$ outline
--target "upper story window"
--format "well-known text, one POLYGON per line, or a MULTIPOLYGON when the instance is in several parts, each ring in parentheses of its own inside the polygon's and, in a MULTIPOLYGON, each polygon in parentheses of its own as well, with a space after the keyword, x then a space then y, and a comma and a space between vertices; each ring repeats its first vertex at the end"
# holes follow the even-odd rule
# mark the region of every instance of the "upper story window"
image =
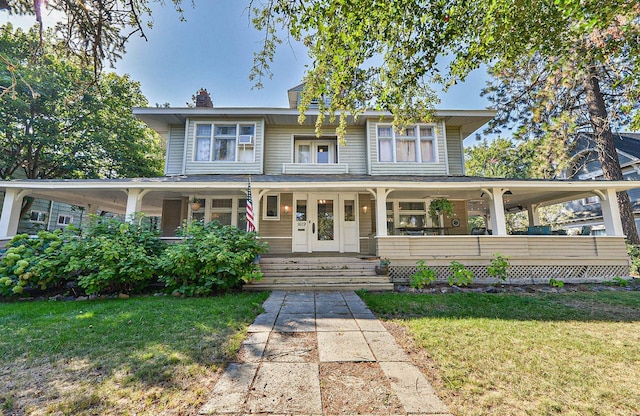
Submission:
POLYGON ((197 123, 195 131, 195 144, 194 161, 223 161, 254 162, 255 134, 255 124, 229 123, 212 124, 210 123, 197 123))
POLYGON ((433 126, 423 125, 408 126, 399 131, 395 131, 391 125, 377 125, 378 161, 383 162, 433 162, 436 160, 435 153, 436 149, 435 140, 435 131, 433 126))
POLYGON ((295 140, 295 163, 308 164, 325 164, 338 163, 336 140, 295 140))

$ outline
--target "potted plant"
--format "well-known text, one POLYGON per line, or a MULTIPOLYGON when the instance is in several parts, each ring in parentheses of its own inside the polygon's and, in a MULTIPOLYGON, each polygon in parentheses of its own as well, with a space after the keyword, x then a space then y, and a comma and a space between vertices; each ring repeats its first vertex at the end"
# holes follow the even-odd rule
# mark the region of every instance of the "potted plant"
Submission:
POLYGON ((190 201, 191 209, 194 211, 198 211, 201 207, 201 203, 199 199, 195 196, 193 197, 192 197, 190 201))
POLYGON ((390 260, 389 259, 385 257, 380 259, 380 263, 379 266, 375 266, 375 271, 377 275, 388 275, 389 269, 390 260))
POLYGON ((436 198, 431 201, 429 208, 429 214, 433 220, 438 220, 441 214, 443 215, 445 214, 450 216, 454 214, 454 206, 452 202, 446 198, 436 198))

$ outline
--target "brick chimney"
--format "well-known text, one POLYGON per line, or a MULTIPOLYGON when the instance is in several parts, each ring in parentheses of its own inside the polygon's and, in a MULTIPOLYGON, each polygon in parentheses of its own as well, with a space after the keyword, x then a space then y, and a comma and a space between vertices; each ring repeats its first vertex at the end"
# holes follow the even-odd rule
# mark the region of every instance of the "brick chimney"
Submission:
POLYGON ((201 88, 195 98, 195 106, 198 107, 202 107, 213 108, 213 103, 211 99, 210 95, 205 88, 201 88))

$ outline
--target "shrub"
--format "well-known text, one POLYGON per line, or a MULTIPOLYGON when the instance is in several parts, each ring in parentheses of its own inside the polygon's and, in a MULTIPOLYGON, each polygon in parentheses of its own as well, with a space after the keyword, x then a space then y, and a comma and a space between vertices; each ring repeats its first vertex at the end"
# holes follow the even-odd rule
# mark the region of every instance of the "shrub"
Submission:
POLYGON ((6 253, 0 262, 0 296, 8 297, 22 294, 25 289, 33 289, 50 290, 65 284, 65 276, 56 270, 52 274, 49 267, 52 263, 43 264, 43 260, 52 262, 64 241, 63 231, 58 230, 53 232, 39 231, 37 238, 31 238, 26 234, 18 234, 6 245, 7 249, 6 253))
POLYGON ((120 220, 91 216, 89 222, 85 227, 82 237, 71 240, 64 245, 63 250, 70 259, 64 271, 77 275, 78 285, 84 289, 87 294, 126 292, 135 292, 147 287, 156 274, 157 259, 162 250, 163 245, 156 230, 147 230, 138 223, 124 223, 120 220))
POLYGON ((200 296, 240 287, 244 283, 262 278, 258 264, 254 264, 254 259, 260 254, 266 252, 267 248, 266 244, 258 241, 254 233, 248 233, 233 226, 222 226, 216 221, 205 224, 198 222, 192 222, 185 225, 180 233, 184 239, 183 243, 171 245, 167 248, 159 263, 161 271, 160 281, 164 282, 168 290, 188 296, 200 296))
POLYGON ((565 284, 564 281, 560 280, 561 279, 550 278, 549 283, 550 286, 557 288, 563 288, 565 284))
POLYGON ((487 272, 489 276, 494 277, 504 282, 506 281, 511 265, 507 256, 504 256, 500 253, 494 253, 489 266, 487 268, 487 272))
POLYGON ((410 279, 410 287, 421 289, 429 285, 436 280, 436 273, 434 270, 427 266, 425 260, 421 260, 417 262, 417 272, 412 275, 410 279))
POLYGON ((456 285, 460 285, 465 286, 469 284, 473 283, 474 275, 472 271, 468 269, 462 264, 456 261, 452 261, 449 266, 449 269, 452 274, 447 279, 450 286, 456 285))

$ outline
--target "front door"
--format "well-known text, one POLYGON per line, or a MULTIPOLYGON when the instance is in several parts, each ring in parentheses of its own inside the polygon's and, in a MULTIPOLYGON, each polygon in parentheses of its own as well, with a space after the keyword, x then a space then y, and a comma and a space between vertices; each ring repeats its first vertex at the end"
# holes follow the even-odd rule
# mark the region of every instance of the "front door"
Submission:
POLYGON ((339 207, 338 194, 312 194, 310 218, 311 220, 311 243, 312 251, 339 251, 340 247, 339 230, 339 220, 338 211, 339 207))

